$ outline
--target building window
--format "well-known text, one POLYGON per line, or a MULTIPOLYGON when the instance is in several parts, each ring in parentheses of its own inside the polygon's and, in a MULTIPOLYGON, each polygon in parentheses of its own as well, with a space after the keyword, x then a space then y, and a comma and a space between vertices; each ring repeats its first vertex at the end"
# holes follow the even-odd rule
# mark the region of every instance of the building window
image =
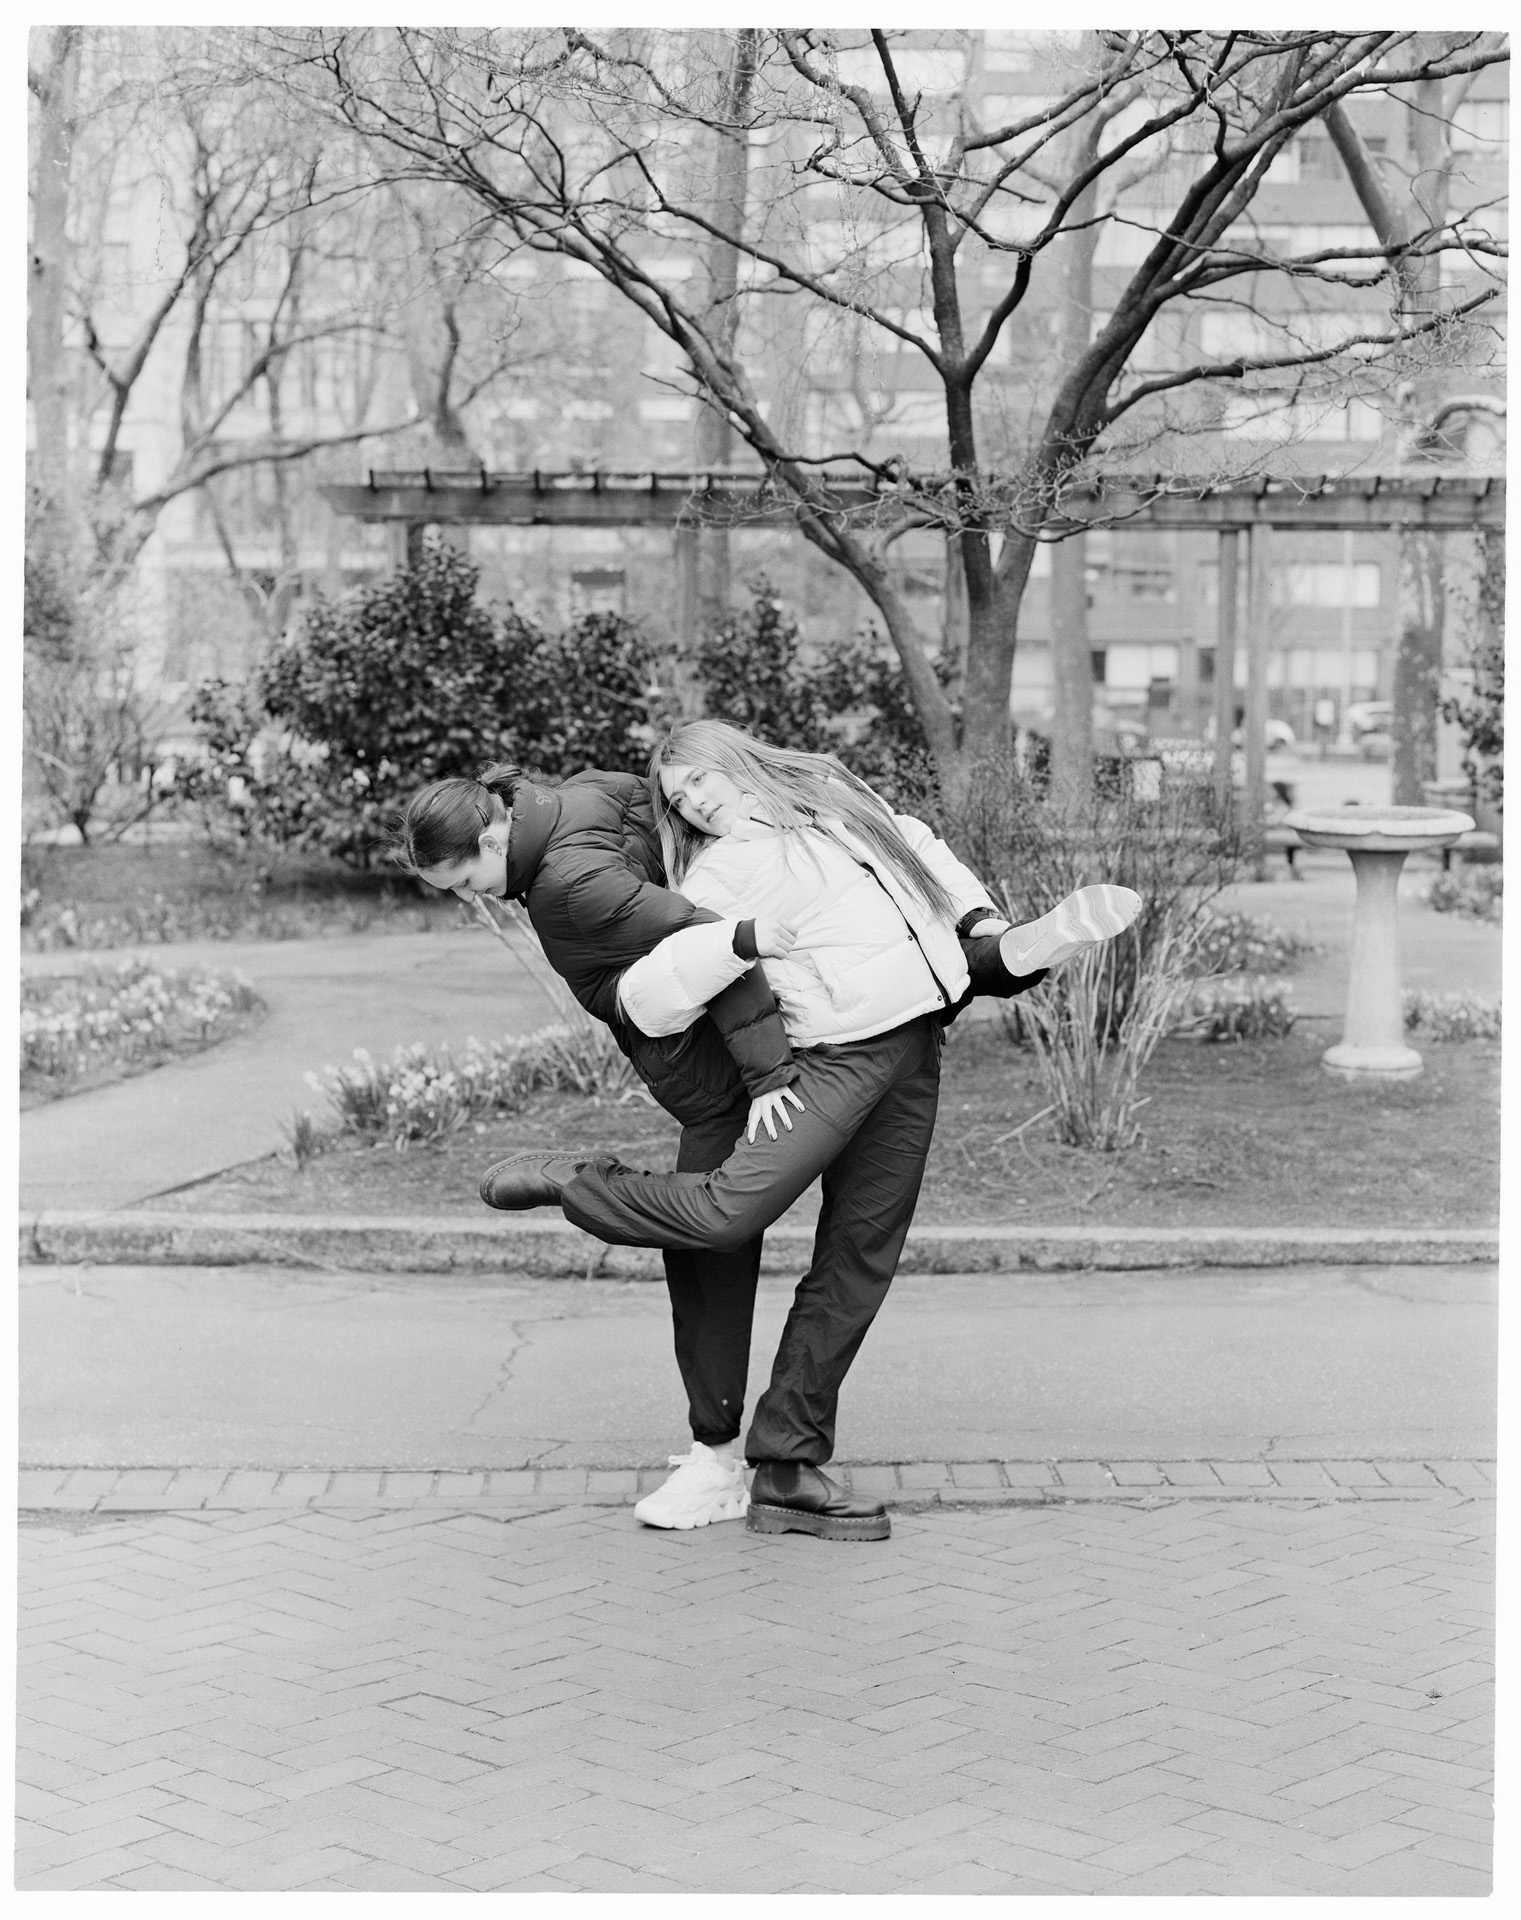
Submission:
POLYGON ((1106 683, 1107 649, 1092 649, 1090 655, 1092 680, 1095 686, 1101 686, 1106 683))
POLYGON ((1336 608, 1377 608, 1381 601, 1381 568, 1375 563, 1355 563, 1351 566, 1333 563, 1291 563, 1276 574, 1273 585, 1273 604, 1301 607, 1336 608))
POLYGON ((625 607, 625 575, 622 569, 589 568, 571 571, 571 613, 573 618, 599 613, 623 614, 625 607))
POLYGON ((1488 154, 1497 159, 1503 158, 1503 149, 1508 140, 1508 101, 1467 101, 1460 104, 1453 114, 1450 136, 1453 151, 1468 151, 1488 154))

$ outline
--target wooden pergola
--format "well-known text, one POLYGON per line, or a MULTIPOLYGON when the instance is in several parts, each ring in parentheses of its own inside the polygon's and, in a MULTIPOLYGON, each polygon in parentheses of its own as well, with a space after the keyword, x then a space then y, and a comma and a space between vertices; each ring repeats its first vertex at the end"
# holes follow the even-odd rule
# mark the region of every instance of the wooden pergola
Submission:
MULTIPOLYGON (((1226 486, 1177 476, 1126 474, 1063 496, 1060 532, 1093 526, 1216 532, 1219 543, 1219 589, 1214 681, 1215 739, 1228 743, 1234 726, 1239 574, 1246 568, 1245 806, 1250 822, 1260 823, 1265 773, 1271 546, 1275 531, 1501 531, 1505 523, 1506 485, 1501 477, 1453 473, 1373 474, 1280 474, 1226 486)), ((396 529, 398 558, 415 556, 428 527, 514 526, 643 527, 689 530, 795 524, 799 504, 791 492, 755 470, 438 471, 374 469, 364 483, 328 485, 321 490, 336 513, 396 529)), ((821 468, 815 477, 822 503, 880 527, 940 524, 934 497, 954 485, 949 476, 883 478, 852 468, 821 468)), ((1215 778, 1224 795, 1231 780, 1230 752, 1217 752, 1215 778)), ((1018 495, 1010 482, 1007 512, 1018 525, 1018 495)), ((997 492, 998 477, 983 482, 997 492)))
MULTIPOLYGON (((797 502, 789 491, 753 471, 715 470, 464 471, 372 469, 364 483, 328 485, 321 490, 335 512, 362 520, 421 529, 436 525, 678 527, 788 524, 796 518, 797 502)), ((1063 497, 1063 517, 1072 528, 1093 524, 1179 529, 1383 530, 1409 527, 1448 532, 1504 526, 1505 481, 1497 477, 1449 475, 1323 475, 1270 476, 1245 484, 1224 485, 1168 476, 1125 475, 1063 497)), ((915 518, 915 503, 952 488, 950 477, 924 476, 892 482, 849 469, 824 468, 816 475, 820 496, 836 509, 884 518, 915 518)))

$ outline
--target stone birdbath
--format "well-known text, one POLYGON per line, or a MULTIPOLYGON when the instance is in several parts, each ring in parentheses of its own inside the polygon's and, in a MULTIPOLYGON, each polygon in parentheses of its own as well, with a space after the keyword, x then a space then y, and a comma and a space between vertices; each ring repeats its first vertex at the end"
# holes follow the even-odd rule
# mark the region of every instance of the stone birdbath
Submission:
POLYGON ((1295 830, 1305 845, 1345 849, 1349 855, 1357 882, 1344 1036, 1322 1056, 1325 1069, 1349 1080, 1411 1079, 1423 1071, 1421 1055, 1405 1043, 1398 923, 1398 879, 1408 853, 1421 849, 1440 850, 1474 827, 1469 815, 1443 807, 1349 806, 1291 811, 1282 824, 1295 830))

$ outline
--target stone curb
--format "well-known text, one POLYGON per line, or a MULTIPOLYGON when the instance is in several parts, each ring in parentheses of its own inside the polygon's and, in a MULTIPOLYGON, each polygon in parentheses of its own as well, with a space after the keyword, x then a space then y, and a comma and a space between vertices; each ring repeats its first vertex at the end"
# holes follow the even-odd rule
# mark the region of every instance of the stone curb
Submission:
MULTIPOLYGON (((19 1474, 18 1503, 21 1512, 111 1514, 271 1510, 458 1511, 517 1513, 570 1505, 627 1507, 664 1481, 667 1467, 444 1470, 195 1468, 23 1466, 19 1474)), ((1293 1502, 1489 1498, 1495 1495, 1495 1463, 1470 1460, 1258 1460, 1169 1461, 1037 1460, 838 1465, 832 1470, 855 1491, 872 1494, 897 1510, 1090 1502, 1286 1500, 1293 1502)))
MULTIPOLYGON (((216 1215, 162 1210, 98 1214, 79 1212, 23 1213, 19 1225, 20 1260, 38 1264, 277 1266, 352 1272, 513 1273, 545 1278, 655 1280, 664 1276, 656 1250, 609 1247, 558 1219, 501 1218, 466 1221, 425 1217, 350 1218, 267 1214, 216 1215)), ((1111 1228, 925 1224, 911 1229, 899 1271, 940 1273, 1496 1263, 1499 1236, 1483 1228, 1111 1228)), ((763 1271, 794 1274, 809 1258, 813 1233, 782 1224, 768 1233, 763 1271)))

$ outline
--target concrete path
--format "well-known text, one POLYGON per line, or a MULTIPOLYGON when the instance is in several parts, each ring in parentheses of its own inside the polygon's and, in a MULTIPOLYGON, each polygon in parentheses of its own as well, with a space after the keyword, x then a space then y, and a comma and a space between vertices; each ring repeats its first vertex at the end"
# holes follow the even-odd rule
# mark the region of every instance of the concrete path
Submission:
MULTIPOLYGON (((474 1036, 484 1042, 534 1030, 557 1017, 549 999, 501 943, 482 931, 244 943, 202 942, 129 950, 165 969, 199 967, 247 976, 270 1007, 268 1017, 253 1031, 195 1058, 25 1113, 21 1122, 21 1208, 111 1211, 275 1151, 294 1109, 322 1105, 304 1076, 347 1061, 359 1046, 382 1058, 398 1045, 421 1041, 458 1047, 474 1036)), ((60 971, 127 956, 121 953, 23 955, 28 972, 60 971)))
MULTIPOLYGON (((687 1445, 664 1286, 655 1284, 208 1269, 27 1267, 21 1271, 21 1460, 46 1466, 448 1470, 650 1467, 687 1445)), ((1254 1458, 1492 1458, 1496 1400, 1494 1272, 1481 1266, 1229 1272, 899 1276, 842 1395, 838 1454, 848 1461, 1254 1458)), ((767 1378, 792 1282, 763 1279, 751 1368, 751 1401, 767 1378)))

